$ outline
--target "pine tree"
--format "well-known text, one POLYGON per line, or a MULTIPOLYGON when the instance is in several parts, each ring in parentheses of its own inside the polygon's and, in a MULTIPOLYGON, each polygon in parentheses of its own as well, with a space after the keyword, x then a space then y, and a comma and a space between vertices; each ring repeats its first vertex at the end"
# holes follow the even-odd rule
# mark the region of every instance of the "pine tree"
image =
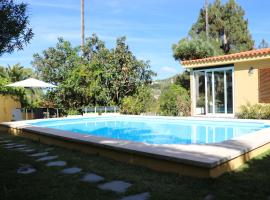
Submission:
POLYGON ((268 48, 270 47, 269 43, 264 39, 262 39, 262 40, 258 46, 259 49, 268 48))
POLYGON ((178 44, 173 44, 173 55, 176 60, 186 60, 198 58, 202 58, 210 56, 227 54, 250 50, 253 49, 254 42, 248 29, 248 20, 244 19, 245 14, 244 10, 233 0, 229 0, 226 4, 222 4, 220 0, 215 0, 213 4, 208 4, 208 20, 209 24, 208 29, 209 33, 209 38, 207 38, 206 33, 206 12, 205 7, 200 10, 199 16, 196 22, 192 26, 189 32, 189 36, 184 39, 181 39, 178 44), (196 45, 196 53, 194 54, 193 44, 198 43, 195 41, 201 41, 199 46, 196 45))
MULTIPOLYGON (((223 50, 224 54, 233 53, 253 49, 254 42, 248 29, 248 20, 244 19, 245 11, 233 0, 229 0, 226 4, 222 5, 220 0, 216 0, 213 4, 210 4, 208 9, 209 21, 209 36, 213 39, 219 43, 221 49, 223 50)), ((198 19, 196 23, 192 27, 189 34, 194 37, 195 36, 203 37, 204 38, 206 34, 205 29, 205 8, 202 8, 198 19)))

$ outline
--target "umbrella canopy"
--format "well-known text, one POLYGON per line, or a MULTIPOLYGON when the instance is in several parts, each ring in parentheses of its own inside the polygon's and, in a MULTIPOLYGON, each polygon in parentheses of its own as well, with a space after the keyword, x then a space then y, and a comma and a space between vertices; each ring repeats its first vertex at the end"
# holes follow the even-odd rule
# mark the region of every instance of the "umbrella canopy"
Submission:
POLYGON ((56 87, 55 85, 38 80, 33 78, 31 78, 21 81, 16 82, 8 85, 6 86, 12 87, 16 87, 33 88, 52 88, 56 87))

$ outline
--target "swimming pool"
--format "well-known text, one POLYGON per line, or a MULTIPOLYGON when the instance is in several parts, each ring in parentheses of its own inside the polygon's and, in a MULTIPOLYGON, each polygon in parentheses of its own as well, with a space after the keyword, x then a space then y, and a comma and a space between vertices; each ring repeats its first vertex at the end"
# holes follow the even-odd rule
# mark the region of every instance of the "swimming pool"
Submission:
POLYGON ((246 120, 218 118, 207 118, 189 117, 185 118, 177 117, 128 116, 120 115, 108 116, 81 116, 69 118, 49 119, 33 120, 13 122, 5 122, 0 124, 0 133, 10 133, 16 136, 19 135, 43 143, 60 146, 110 158, 120 161, 143 166, 160 171, 173 172, 180 174, 203 177, 216 177, 225 172, 232 171, 256 156, 270 149, 270 120, 246 120))
POLYGON ((74 119, 54 120, 43 120, 31 123, 30 124, 34 126, 51 128, 60 130, 69 131, 79 134, 91 135, 108 138, 153 144, 204 144, 217 143, 235 138, 261 130, 270 126, 260 122, 253 122, 227 121, 215 120, 217 121, 194 119, 178 119, 162 117, 154 117, 114 116, 112 117, 95 117, 74 119))

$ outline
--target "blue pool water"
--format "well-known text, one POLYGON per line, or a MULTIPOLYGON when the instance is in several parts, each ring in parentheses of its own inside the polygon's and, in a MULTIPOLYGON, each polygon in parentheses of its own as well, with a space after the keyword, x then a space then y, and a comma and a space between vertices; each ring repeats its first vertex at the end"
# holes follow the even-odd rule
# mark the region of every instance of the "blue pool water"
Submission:
POLYGON ((102 137, 133 141, 136 142, 142 142, 152 144, 198 144, 215 143, 235 138, 236 137, 247 134, 269 127, 270 126, 259 122, 222 121, 218 121, 186 119, 179 119, 152 117, 125 117, 121 116, 117 117, 102 117, 80 118, 74 119, 52 120, 41 120, 37 122, 32 122, 31 125, 51 128, 75 132, 75 133, 82 134, 93 135, 102 137))

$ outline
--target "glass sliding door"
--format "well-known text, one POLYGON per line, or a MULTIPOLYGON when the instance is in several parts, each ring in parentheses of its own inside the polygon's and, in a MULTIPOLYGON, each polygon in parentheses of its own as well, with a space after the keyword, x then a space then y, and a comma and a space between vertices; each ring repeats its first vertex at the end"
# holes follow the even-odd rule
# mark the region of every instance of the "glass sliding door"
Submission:
POLYGON ((202 114, 206 114, 205 107, 205 72, 201 72, 195 72, 195 83, 196 101, 196 108, 195 113, 200 115, 202 114))
POLYGON ((214 108, 213 107, 214 103, 213 105, 213 96, 212 91, 213 93, 212 80, 212 72, 206 72, 207 86, 207 95, 206 93, 207 99, 207 113, 213 113, 214 108))
POLYGON ((214 85, 215 91, 214 89, 215 103, 215 113, 225 113, 225 103, 224 80, 224 71, 214 71, 214 85))
POLYGON ((233 114, 233 68, 217 68, 215 69, 209 69, 197 71, 194 72, 195 84, 196 104, 196 108, 195 113, 200 115, 209 114, 233 114))
POLYGON ((233 85, 232 74, 232 70, 226 70, 226 87, 227 95, 226 93, 227 99, 227 112, 228 114, 232 114, 233 112, 233 85))

